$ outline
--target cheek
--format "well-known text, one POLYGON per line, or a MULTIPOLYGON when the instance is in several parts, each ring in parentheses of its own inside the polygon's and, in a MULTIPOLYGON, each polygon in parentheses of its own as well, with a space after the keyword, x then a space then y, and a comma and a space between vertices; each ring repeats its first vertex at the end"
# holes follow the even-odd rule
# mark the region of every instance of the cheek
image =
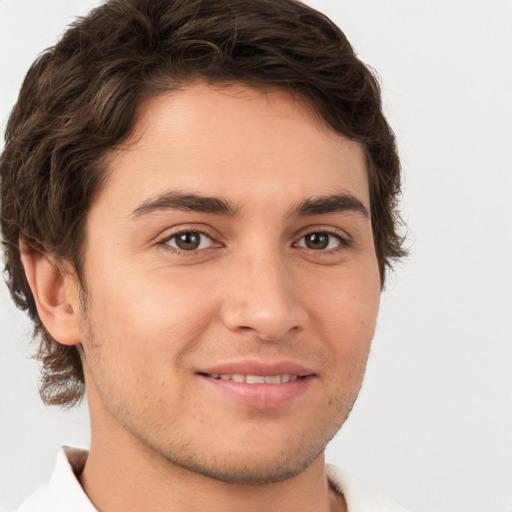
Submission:
POLYGON ((145 359, 152 357, 165 359, 165 354, 172 354, 194 344, 200 333, 206 329, 217 308, 217 301, 212 292, 212 287, 207 288, 204 281, 190 273, 186 275, 167 272, 147 272, 134 268, 131 272, 123 272, 123 278, 117 273, 111 273, 109 277, 97 283, 90 291, 90 299, 91 305, 89 315, 93 325, 95 334, 99 341, 108 340, 109 345, 114 345, 125 353, 129 352, 145 359))
POLYGON ((342 367, 349 365, 358 364, 364 367, 375 329, 379 307, 380 289, 380 283, 378 272, 365 272, 358 274, 346 274, 339 277, 326 280, 321 292, 311 296, 310 303, 310 312, 313 316, 312 320, 320 332, 320 337, 329 348, 342 367))

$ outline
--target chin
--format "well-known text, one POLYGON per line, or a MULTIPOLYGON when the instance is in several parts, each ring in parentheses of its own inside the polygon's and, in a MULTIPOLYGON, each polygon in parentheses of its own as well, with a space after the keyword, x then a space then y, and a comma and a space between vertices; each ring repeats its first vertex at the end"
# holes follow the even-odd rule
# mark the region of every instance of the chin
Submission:
MULTIPOLYGON (((286 454, 280 453, 278 458, 274 453, 270 460, 260 461, 249 460, 237 461, 226 459, 222 461, 216 460, 210 463, 206 461, 182 461, 178 464, 184 469, 211 479, 233 485, 260 486, 268 485, 291 479, 297 476, 307 469, 317 458, 323 454, 323 448, 320 452, 311 455, 292 453, 286 454)), ((177 464, 177 460, 172 460, 173 464, 177 464)))
POLYGON ((227 446, 222 443, 198 446, 193 447, 191 442, 181 444, 179 449, 174 442, 172 449, 169 445, 164 453, 160 452, 168 463, 185 470, 218 481, 235 485, 261 486, 280 482, 291 479, 299 475, 312 465, 323 453, 327 444, 339 429, 340 425, 334 426, 331 422, 331 428, 315 435, 309 435, 305 432, 277 440, 271 436, 266 436, 261 432, 248 434, 242 444, 237 444, 233 435, 230 440, 231 445, 227 446))

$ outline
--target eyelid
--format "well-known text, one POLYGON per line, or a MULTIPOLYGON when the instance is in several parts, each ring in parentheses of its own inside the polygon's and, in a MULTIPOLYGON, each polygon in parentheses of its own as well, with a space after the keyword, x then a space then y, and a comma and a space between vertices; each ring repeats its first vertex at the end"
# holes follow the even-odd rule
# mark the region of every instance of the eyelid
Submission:
POLYGON ((176 240, 180 235, 185 234, 189 234, 191 233, 199 235, 200 239, 199 247, 194 249, 190 249, 190 251, 184 251, 186 252, 190 252, 203 250, 208 247, 201 247, 205 241, 207 243, 204 239, 207 239, 210 243, 214 243, 211 237, 204 233, 197 231, 183 231, 185 232, 180 232, 172 234, 163 242, 170 246, 174 249, 179 250, 183 250, 178 247, 171 245, 171 241, 176 240))
POLYGON ((328 249, 319 250, 307 248, 308 247, 299 246, 316 253, 327 253, 340 251, 351 246, 353 241, 351 236, 344 231, 333 227, 317 226, 309 226, 300 232, 300 234, 292 245, 297 246, 298 242, 302 240, 307 236, 313 234, 318 234, 320 233, 329 235, 339 240, 339 247, 328 249))
MULTIPOLYGON (((224 247, 223 243, 218 241, 218 237, 211 233, 207 227, 195 225, 190 225, 184 226, 182 225, 166 230, 165 234, 159 237, 157 241, 157 245, 167 250, 176 254, 182 254, 190 256, 217 247, 224 247), (197 233, 209 239, 211 242, 208 247, 186 250, 171 246, 168 241, 184 233, 197 233)), ((301 230, 294 239, 292 246, 302 248, 308 251, 318 254, 326 254, 339 252, 351 246, 353 242, 352 237, 345 231, 335 227, 318 225, 319 226, 309 226, 301 230), (339 243, 338 247, 327 249, 313 249, 303 246, 297 245, 305 236, 317 233, 326 234, 337 239, 339 243)))
POLYGON ((165 234, 158 238, 156 245, 174 254, 191 256, 215 247, 215 246, 220 247, 223 245, 215 239, 217 238, 208 231, 211 231, 203 227, 197 227, 193 225, 189 226, 180 226, 166 230, 165 234), (184 233, 196 233, 208 238, 211 242, 208 247, 188 250, 184 250, 169 244, 170 240, 184 233))

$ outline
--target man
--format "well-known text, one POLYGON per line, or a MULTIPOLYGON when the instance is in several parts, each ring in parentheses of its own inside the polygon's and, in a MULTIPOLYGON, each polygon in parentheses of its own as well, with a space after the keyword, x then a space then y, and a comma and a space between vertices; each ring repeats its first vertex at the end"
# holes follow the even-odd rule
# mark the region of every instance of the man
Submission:
POLYGON ((391 262, 403 255, 396 229, 400 173, 393 135, 381 111, 379 87, 369 70, 358 60, 343 34, 326 17, 293 0, 176 1, 166 0, 110 0, 71 27, 55 47, 44 53, 29 71, 6 131, 6 145, 1 161, 2 224, 8 285, 18 306, 28 311, 40 339, 41 395, 47 404, 70 406, 82 400, 86 389, 92 428, 90 453, 71 449, 61 452, 52 481, 28 500, 19 510, 182 511, 227 510, 322 511, 401 510, 396 506, 364 489, 340 469, 324 466, 324 448, 348 416, 360 388, 377 315, 380 291, 391 262))

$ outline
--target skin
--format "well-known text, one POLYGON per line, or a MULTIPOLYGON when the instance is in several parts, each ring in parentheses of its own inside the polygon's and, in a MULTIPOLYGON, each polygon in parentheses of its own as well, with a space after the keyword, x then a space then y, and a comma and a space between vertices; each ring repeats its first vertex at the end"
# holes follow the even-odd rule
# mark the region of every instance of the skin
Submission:
POLYGON ((211 511, 325 511, 346 509, 343 498, 329 489, 324 467, 323 449, 348 416, 360 388, 378 313, 380 282, 371 226, 368 185, 365 161, 360 145, 325 127, 306 107, 283 91, 263 92, 241 86, 219 89, 196 83, 180 91, 160 95, 144 104, 131 143, 111 156, 109 177, 88 215, 84 272, 88 295, 85 309, 80 302, 76 279, 59 273, 42 255, 23 256, 42 319, 57 340, 81 347, 92 425, 91 453, 79 480, 98 510, 211 511), (248 404, 201 372, 216 365, 247 363, 266 365, 285 362, 307 368, 304 390, 281 403, 269 400, 264 389, 253 393, 248 404), (220 211, 197 211, 197 200, 188 208, 176 208, 176 197, 186 204, 191 195, 219 199, 230 207, 220 211), (179 249, 176 231, 201 243, 179 249), (317 199, 334 196, 336 205, 321 209, 317 199))

